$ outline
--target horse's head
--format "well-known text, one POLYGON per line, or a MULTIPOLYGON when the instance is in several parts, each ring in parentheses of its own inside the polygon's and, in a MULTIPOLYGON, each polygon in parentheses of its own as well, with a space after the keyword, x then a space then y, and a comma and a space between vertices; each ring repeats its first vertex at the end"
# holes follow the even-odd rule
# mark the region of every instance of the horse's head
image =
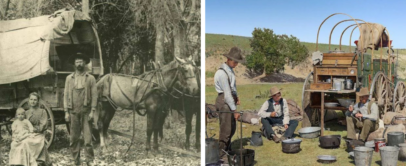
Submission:
POLYGON ((177 85, 184 93, 191 95, 196 95, 200 94, 200 68, 196 66, 196 65, 191 56, 189 58, 185 59, 180 58, 175 56, 176 60, 178 64, 178 71, 179 69, 177 85))

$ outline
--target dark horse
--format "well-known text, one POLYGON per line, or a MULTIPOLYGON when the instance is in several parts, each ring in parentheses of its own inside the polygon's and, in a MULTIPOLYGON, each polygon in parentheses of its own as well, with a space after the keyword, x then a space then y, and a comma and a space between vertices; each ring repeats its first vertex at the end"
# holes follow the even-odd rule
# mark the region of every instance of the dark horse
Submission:
MULTIPOLYGON (((160 68, 143 74, 139 76, 134 76, 118 74, 108 74, 102 77, 97 83, 99 95, 99 113, 97 123, 100 135, 101 147, 106 147, 105 139, 107 139, 107 132, 110 122, 114 115, 116 110, 126 109, 130 109, 134 112, 133 117, 137 113, 142 116, 147 115, 147 132, 146 149, 150 150, 150 142, 152 134, 154 134, 154 149, 158 151, 158 136, 162 138, 164 121, 168 113, 168 110, 171 105, 170 101, 178 96, 197 96, 200 92, 200 82, 196 73, 198 69, 190 58, 186 60, 176 57, 177 59, 160 68), (141 112, 145 108, 145 113, 141 112)), ((133 126, 133 137, 135 135, 133 126)), ((180 105, 183 103, 179 103, 174 105, 180 105)))
MULTIPOLYGON (((196 115, 195 136, 196 134, 195 141, 195 148, 199 150, 200 150, 200 101, 201 103, 200 97, 200 93, 195 96, 189 96, 191 95, 183 94, 179 93, 179 97, 175 98, 171 101, 172 105, 172 108, 179 111, 183 114, 185 118, 186 126, 185 132, 186 136, 185 148, 188 149, 190 148, 190 143, 189 141, 190 135, 192 131, 192 123, 193 115, 196 115)), ((200 78, 200 70, 198 70, 197 74, 197 78, 200 78)), ((200 80, 197 81, 200 82, 200 80)), ((200 90, 200 85, 199 88, 200 90)))

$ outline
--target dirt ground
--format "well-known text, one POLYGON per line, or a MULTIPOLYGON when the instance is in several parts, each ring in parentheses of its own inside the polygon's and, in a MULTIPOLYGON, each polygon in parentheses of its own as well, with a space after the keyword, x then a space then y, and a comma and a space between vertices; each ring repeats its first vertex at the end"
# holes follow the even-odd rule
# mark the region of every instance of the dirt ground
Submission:
MULTIPOLYGON (((234 70, 236 75, 237 83, 239 85, 251 84, 268 83, 294 82, 304 82, 304 80, 311 71, 312 70, 312 66, 309 61, 293 68, 293 69, 289 66, 285 64, 285 70, 281 73, 269 74, 271 75, 259 74, 250 72, 243 64, 239 64, 234 70)), ((223 56, 210 56, 206 58, 205 68, 206 66, 206 72, 215 73, 218 69, 221 63, 226 61, 226 58, 223 56)), ((214 77, 206 77, 206 85, 214 85, 214 77)))
MULTIPOLYGON (((299 65, 294 67, 293 69, 289 66, 285 64, 285 70, 280 73, 276 73, 268 75, 251 73, 243 64, 239 64, 234 70, 236 74, 237 83, 238 85, 253 84, 271 83, 294 82, 304 82, 304 80, 313 69, 312 61, 310 56, 305 62, 303 62, 299 65)), ((215 56, 210 56, 206 58, 206 72, 210 72, 214 74, 218 69, 221 63, 226 61, 226 58, 224 56, 214 55, 215 56)), ((406 55, 399 54, 399 60, 397 72, 399 78, 403 79, 406 78, 405 66, 406 64, 406 55)), ((214 77, 206 77, 206 85, 214 85, 214 77)), ((378 58, 376 55, 374 58, 378 58)))
MULTIPOLYGON (((110 134, 111 138, 107 152, 103 154, 101 149, 97 143, 94 143, 95 157, 94 163, 99 166, 124 166, 147 165, 189 165, 191 166, 200 165, 200 158, 195 157, 188 155, 161 148, 159 152, 150 151, 149 153, 145 150, 146 132, 146 117, 143 117, 136 115, 136 140, 129 153, 125 156, 125 152, 130 144, 130 139, 120 136, 110 134)), ((67 166, 72 165, 69 148, 69 140, 65 125, 58 125, 56 128, 56 134, 55 139, 52 145, 49 149, 50 158, 54 166, 67 166)), ((184 146, 185 139, 185 124, 182 124, 177 118, 169 117, 165 120, 171 122, 164 127, 164 137, 160 143, 160 145, 164 145, 174 147, 181 150, 184 146)), ((116 112, 109 128, 132 136, 132 111, 125 111, 116 112)), ((2 127, 1 133, 4 139, 0 141, 0 165, 4 165, 8 164, 11 139, 4 127, 2 127)), ((195 118, 194 116, 191 138, 190 136, 191 148, 188 152, 200 154, 200 150, 194 149, 195 137, 195 118)), ((80 157, 84 160, 83 149, 80 157)), ((82 165, 87 165, 83 163, 82 165)))

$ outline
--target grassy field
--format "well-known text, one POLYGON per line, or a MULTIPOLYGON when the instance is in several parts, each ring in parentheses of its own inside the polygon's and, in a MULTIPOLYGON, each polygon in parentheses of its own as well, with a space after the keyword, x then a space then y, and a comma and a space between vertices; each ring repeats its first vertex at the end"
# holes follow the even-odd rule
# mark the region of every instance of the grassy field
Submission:
MULTIPOLYGON (((301 128, 301 122, 295 132, 296 138, 302 139, 301 148, 302 150, 296 154, 286 154, 282 152, 281 143, 277 144, 264 138, 263 137, 264 144, 263 146, 255 147, 248 144, 243 148, 255 150, 255 157, 256 165, 262 166, 263 165, 276 165, 280 166, 301 165, 307 166, 308 165, 323 165, 317 162, 317 155, 333 155, 337 157, 337 162, 330 164, 335 166, 354 165, 354 161, 349 156, 345 150, 346 148, 345 142, 342 140, 339 148, 335 149, 323 149, 319 147, 318 138, 312 139, 303 139, 298 136, 297 130, 301 128)), ((268 98, 255 98, 255 96, 268 96, 263 94, 272 86, 276 86, 283 89, 281 90, 283 98, 289 98, 295 100, 300 106, 301 104, 302 83, 292 83, 290 84, 258 85, 246 85, 238 86, 239 97, 241 101, 241 105, 236 110, 241 110, 254 109, 258 110, 263 103, 268 98)), ((346 130, 345 126, 341 126, 334 122, 327 123, 325 127, 330 129, 330 131, 325 131, 325 135, 337 135, 346 136, 346 130)), ((216 134, 215 138, 217 139, 219 134, 219 121, 217 120, 209 120, 206 128, 209 136, 216 134)), ((256 126, 248 124, 243 124, 243 138, 247 138, 251 137, 251 131, 259 131, 259 126, 256 126)), ((213 86, 206 86, 206 103, 213 103, 217 94, 215 91, 213 86)), ((231 147, 238 147, 239 145, 240 123, 237 124, 238 128, 236 133, 232 139, 236 143, 231 147)), ((381 159, 380 154, 374 152, 373 157, 373 165, 381 165, 381 159)), ((406 165, 406 164, 398 161, 398 165, 406 165)))

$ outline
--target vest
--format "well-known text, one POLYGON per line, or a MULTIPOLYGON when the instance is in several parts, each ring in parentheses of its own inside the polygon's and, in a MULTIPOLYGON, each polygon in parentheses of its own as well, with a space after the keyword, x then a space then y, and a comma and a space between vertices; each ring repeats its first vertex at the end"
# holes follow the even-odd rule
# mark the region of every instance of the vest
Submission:
MULTIPOLYGON (((271 97, 268 101, 268 106, 269 104, 267 111, 265 112, 273 112, 275 111, 273 103, 273 99, 271 97)), ((281 112, 282 114, 278 117, 275 118, 283 118, 284 116, 283 117, 284 113, 283 110, 284 104, 283 100, 285 99, 281 98, 279 103, 281 108, 281 112)))
MULTIPOLYGON (((367 110, 368 114, 371 114, 371 108, 373 103, 375 103, 375 101, 369 101, 367 106, 367 110)), ((359 109, 360 107, 360 103, 361 105, 360 101, 357 106, 358 106, 359 109)), ((379 114, 379 113, 378 112, 378 114, 379 114)), ((378 117, 379 117, 379 116, 378 115, 378 117)))

